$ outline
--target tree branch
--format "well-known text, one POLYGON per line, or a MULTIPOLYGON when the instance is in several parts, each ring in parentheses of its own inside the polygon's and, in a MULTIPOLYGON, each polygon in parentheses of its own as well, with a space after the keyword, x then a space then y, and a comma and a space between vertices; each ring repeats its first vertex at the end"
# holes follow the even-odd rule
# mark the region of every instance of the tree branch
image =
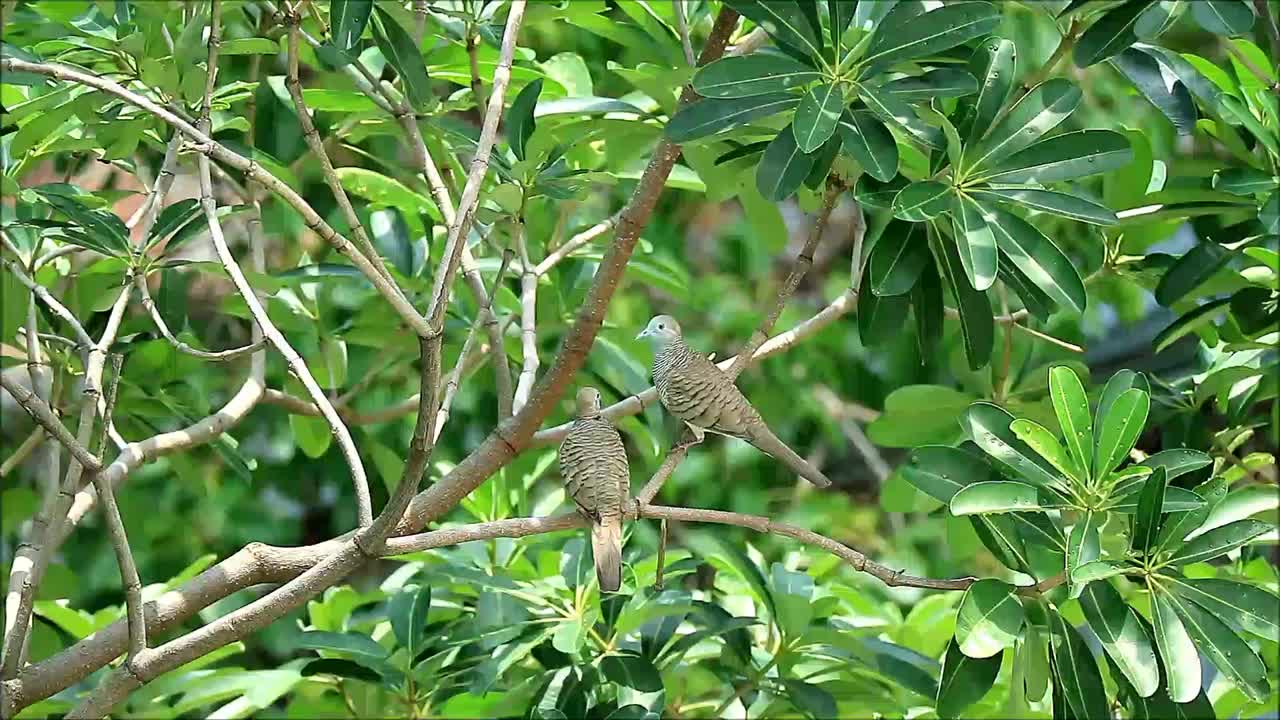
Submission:
POLYGON ((575 235, 554 251, 546 256, 535 268, 534 273, 540 277, 546 274, 561 261, 583 246, 600 236, 610 231, 617 225, 622 212, 618 212, 605 220, 575 235))
POLYGON ((101 460, 92 453, 71 434, 62 424, 49 405, 24 385, 6 374, 0 373, 0 384, 34 420, 68 450, 75 459, 91 472, 95 472, 101 468, 101 460))
POLYGON ((48 290, 28 276, 17 263, 0 256, 0 265, 33 294, 60 319, 64 321, 72 330, 78 343, 84 348, 90 348, 96 344, 80 322, 65 306, 50 294, 48 290))
POLYGON ((525 224, 522 217, 518 227, 516 241, 521 263, 521 325, 522 367, 513 397, 513 410, 518 413, 527 402, 529 394, 533 386, 539 366, 536 315, 538 277, 531 262, 527 248, 525 224))
MULTIPOLYGON (((452 402, 460 385, 465 363, 473 345, 479 328, 487 319, 493 317, 489 307, 485 306, 479 311, 469 330, 454 367, 447 379, 443 398, 436 422, 433 440, 437 440, 442 429, 448 419, 452 402)), ((512 258, 512 252, 508 248, 504 253, 494 283, 494 291, 487 294, 490 299, 501 284, 512 258)))
POLYGON ((206 351, 195 348, 174 336, 154 302, 150 294, 145 277, 139 275, 133 280, 139 293, 142 305, 147 311, 162 336, 178 351, 200 359, 216 362, 230 361, 243 355, 255 352, 264 346, 265 342, 261 340, 240 347, 219 351, 206 351))
POLYGON ((175 128, 193 141, 195 149, 203 155, 218 160, 246 173, 249 177, 271 191, 300 213, 305 225, 351 260, 395 310, 402 320, 420 336, 429 335, 430 329, 425 318, 418 313, 399 288, 387 281, 369 259, 348 240, 325 222, 299 194, 254 161, 235 153, 169 110, 111 80, 52 63, 35 63, 8 57, 0 59, 0 72, 29 72, 94 88, 121 99, 157 117, 175 128))

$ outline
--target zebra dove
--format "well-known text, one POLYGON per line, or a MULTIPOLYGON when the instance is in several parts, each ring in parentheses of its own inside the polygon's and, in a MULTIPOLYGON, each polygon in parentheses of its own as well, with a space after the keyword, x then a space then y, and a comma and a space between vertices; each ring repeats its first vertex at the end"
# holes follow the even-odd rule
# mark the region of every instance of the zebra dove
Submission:
POLYGON ((559 464, 568 492, 580 510, 591 522, 591 536, 595 565, 600 587, 603 592, 617 592, 621 578, 622 523, 624 505, 629 496, 630 485, 629 466, 621 436, 609 421, 601 416, 600 394, 595 388, 585 387, 578 392, 576 400, 577 418, 559 448, 559 464))
POLYGON ((664 407, 679 419, 685 422, 700 443, 706 431, 742 439, 781 462, 801 477, 819 487, 829 486, 831 480, 783 443, 766 425, 759 414, 726 374, 706 356, 689 348, 682 337, 679 324, 669 315, 654 316, 636 339, 648 339, 655 348, 653 375, 659 398, 664 407))

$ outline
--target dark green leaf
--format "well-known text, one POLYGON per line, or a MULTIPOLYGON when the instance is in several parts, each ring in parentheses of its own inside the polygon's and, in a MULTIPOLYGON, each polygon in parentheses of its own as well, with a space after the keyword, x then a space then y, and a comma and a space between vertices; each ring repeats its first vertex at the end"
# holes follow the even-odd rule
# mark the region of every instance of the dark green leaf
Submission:
POLYGON ((1094 445, 1092 416, 1089 402, 1082 383, 1074 370, 1067 366, 1055 366, 1049 370, 1049 384, 1051 400, 1068 448, 1077 466, 1087 475, 1091 466, 1094 445))
POLYGON ((827 0, 827 4, 830 36, 832 46, 839 49, 841 42, 841 37, 850 25, 855 13, 856 0, 827 0))
POLYGON ((1256 538, 1272 530, 1273 526, 1257 520, 1239 520, 1201 534, 1188 541, 1170 557, 1170 562, 1177 564, 1186 564, 1210 560, 1227 553, 1250 542, 1256 538))
POLYGON ((1276 609, 1280 606, 1280 598, 1260 587, 1244 583, 1214 578, 1187 578, 1173 577, 1168 584, 1174 593, 1202 607, 1214 615, 1246 632, 1274 641, 1280 636, 1280 623, 1277 619, 1276 609))
POLYGON ((1270 686, 1267 680, 1267 669, 1258 655, 1221 620, 1212 613, 1192 602, 1188 602, 1176 595, 1161 593, 1177 613, 1194 644, 1213 664, 1253 701, 1262 703, 1270 696, 1270 686))
POLYGON ((1217 477, 1202 483, 1195 488, 1194 494, 1202 500, 1203 504, 1199 507, 1171 517, 1164 523, 1157 541, 1161 551, 1178 547, 1191 532, 1201 527, 1210 513, 1226 496, 1227 484, 1225 478, 1217 477))
POLYGON ((996 278, 998 263, 995 235, 988 222, 990 212, 965 193, 956 193, 952 213, 959 256, 969 282, 977 291, 984 291, 992 286, 996 278))
POLYGON ((979 700, 991 689, 1001 666, 1001 656, 998 654, 988 658, 978 659, 969 657, 961 651, 957 642, 953 639, 948 645, 944 661, 935 704, 939 717, 958 717, 963 710, 979 700))
POLYGON ((1241 167, 1237 168, 1228 168, 1215 173, 1213 179, 1213 188, 1225 192, 1242 195, 1251 195, 1261 192, 1268 192, 1280 185, 1280 179, 1273 175, 1250 167, 1241 167))
POLYGON ((1013 43, 1006 39, 994 37, 985 41, 974 51, 968 64, 968 69, 980 84, 976 97, 963 100, 957 111, 959 119, 957 129, 968 145, 975 143, 984 136, 1009 98, 1014 85, 1016 62, 1016 50, 1013 43))
POLYGON ((1138 40, 1133 28, 1140 16, 1150 3, 1150 0, 1129 0, 1116 8, 1109 10, 1085 30, 1077 42, 1073 52, 1073 58, 1077 67, 1084 68, 1105 60, 1119 53, 1138 40))
MULTIPOLYGON (((1166 486, 1164 497, 1159 512, 1164 513, 1180 513, 1198 510, 1204 507, 1204 500, 1195 492, 1174 486, 1166 486)), ((1113 511, 1124 513, 1138 513, 1140 497, 1140 492, 1129 492, 1127 496, 1121 499, 1108 508, 1113 511)))
POLYGON ((807 716, 818 719, 836 717, 838 713, 836 701, 827 691, 817 685, 796 679, 784 679, 783 684, 792 703, 796 708, 802 710, 807 716))
POLYGON ((910 483, 922 491, 943 502, 949 504, 959 490, 973 483, 985 482, 993 478, 994 474, 990 466, 979 457, 959 449, 946 446, 921 446, 912 451, 909 461, 900 468, 903 475, 910 483))
POLYGON ((418 108, 423 108, 432 100, 433 96, 427 70, 417 44, 390 13, 378 6, 373 27, 375 41, 389 63, 394 67, 401 77, 407 94, 413 105, 418 108))
POLYGON ((302 676, 307 677, 319 674, 332 675, 347 680, 357 680, 376 685, 382 684, 382 676, 372 669, 349 660, 334 658, 325 658, 311 661, 302 671, 302 676))
MULTIPOLYGON (((895 140, 890 130, 871 112, 864 110, 844 111, 840 120, 839 129, 843 139, 843 144, 871 178, 885 182, 891 181, 897 173, 899 162, 899 151, 895 140)), ((866 183, 861 181, 858 187, 862 188, 866 183)))
POLYGON ((1013 516, 989 515, 987 516, 971 516, 972 526, 984 546, 1003 564, 1010 569, 1019 572, 1028 573, 1033 572, 1025 545, 1018 531, 1019 525, 1013 516))
POLYGON ((872 291, 881 296, 906 294, 914 287, 923 267, 931 262, 926 227, 921 223, 911 223, 894 219, 883 231, 872 249, 867 268, 872 291))
POLYGON ((627 654, 607 655, 601 661, 601 669, 606 679, 621 686, 643 693, 661 692, 664 688, 661 678, 650 661, 637 655, 627 654))
POLYGON ((1159 0, 1150 5, 1139 17, 1134 26, 1134 30, 1138 38, 1152 42, 1173 26, 1185 11, 1189 0, 1159 0))
POLYGON ((295 647, 302 649, 328 650, 367 659, 379 660, 387 658, 388 651, 367 635, 351 632, 344 633, 317 631, 309 631, 301 634, 296 640, 295 647))
POLYGON ((941 281, 935 264, 930 262, 925 264, 911 293, 912 311, 915 319, 917 340, 922 358, 931 357, 941 341, 943 329, 944 305, 941 281))
POLYGON ((881 22, 894 8, 898 0, 859 0, 854 8, 853 25, 863 31, 868 33, 875 29, 881 22))
POLYGON ((844 104, 844 97, 839 85, 832 83, 814 87, 802 99, 795 113, 792 129, 800 151, 804 153, 812 153, 822 146, 834 133, 844 104))
POLYGON ((868 108, 882 120, 889 122, 899 127, 921 144, 934 149, 945 149, 945 140, 940 130, 924 122, 915 114, 910 105, 896 96, 871 85, 859 85, 859 95, 868 108))
POLYGON ((1210 324, 1221 314, 1225 312, 1230 302, 1230 298, 1223 298, 1200 305, 1196 309, 1186 313, 1175 320, 1155 337, 1152 342, 1155 352, 1161 352, 1183 337, 1199 328, 1210 324))
POLYGON ((788 93, 771 93, 771 94, 749 97, 724 99, 704 99, 683 107, 671 118, 666 127, 666 134, 672 142, 681 143, 707 136, 788 110, 796 106, 800 100, 799 96, 788 93))
POLYGON ((822 147, 813 153, 813 160, 811 169, 804 182, 805 187, 816 190, 824 186, 842 146, 842 139, 840 134, 833 134, 822 147))
MULTIPOLYGON (((867 208, 882 209, 889 209, 899 192, 907 186, 909 182, 903 175, 896 175, 888 181, 880 181, 869 172, 859 177, 854 192, 854 196, 860 204, 867 208)), ((854 141, 850 140, 850 136, 845 134, 845 145, 850 146, 854 141)), ((895 146, 894 150, 896 167, 896 155, 897 151, 895 146)), ((842 122, 842 130, 845 128, 842 122)))
POLYGON ((986 365, 989 360, 994 339, 994 317, 986 294, 973 289, 965 274, 964 269, 954 243, 951 239, 941 237, 936 231, 931 238, 931 248, 939 268, 956 301, 967 358, 971 368, 975 370, 986 365))
POLYGON ((1170 268, 1165 272, 1155 290, 1155 296, 1158 302, 1167 307, 1191 292, 1211 277, 1231 259, 1233 253, 1210 239, 1199 243, 1186 253, 1170 268))
POLYGON ((1055 435, 1046 428, 1029 419, 1019 418, 1011 423, 1010 428, 1018 438, 1022 440, 1039 455, 1053 465, 1064 477, 1073 478, 1078 483, 1084 483, 1087 479, 1086 473, 1082 472, 1080 467, 1071 457, 1055 435))
POLYGON ((1028 278, 1019 268, 1008 254, 1001 249, 997 276, 1007 287, 1015 292, 1031 315, 1043 321, 1047 322, 1052 315, 1056 308, 1056 304, 1048 294, 1028 278))
POLYGON ((1000 161, 1029 146, 1064 120, 1074 111, 1081 99, 1080 90, 1067 80, 1060 78, 1053 78, 1038 85, 1018 101, 971 153, 966 153, 966 165, 976 173, 993 167, 1000 161))
POLYGON ((149 245, 166 237, 184 225, 201 212, 199 201, 195 199, 184 199, 165 207, 159 214, 151 231, 149 245))
POLYGON ((912 183, 903 189, 893 201, 893 213, 895 217, 914 222, 920 222, 935 217, 949 208, 953 201, 953 190, 950 186, 937 181, 927 180, 912 183))
POLYGON ((969 72, 947 68, 941 68, 928 71, 920 75, 904 77, 890 81, 881 86, 881 90, 909 102, 927 102, 937 98, 963 97, 979 91, 977 81, 969 72))
POLYGON ((345 51, 350 51, 355 48, 370 18, 373 8, 373 0, 330 0, 330 23, 333 29, 333 38, 336 46, 345 51))
POLYGON ((877 32, 861 62, 866 65, 887 66, 893 63, 937 53, 990 33, 999 23, 1002 15, 995 6, 984 2, 946 4, 938 9, 915 16, 910 22, 893 27, 894 32, 877 32))
POLYGON ((1154 550, 1161 525, 1162 510, 1164 505, 1166 482, 1166 474, 1163 468, 1157 468, 1147 479, 1139 498, 1134 523, 1134 530, 1131 546, 1134 551, 1140 554, 1147 554, 1154 550))
POLYGON ((1111 407, 1104 409, 1100 407, 1100 414, 1096 425, 1098 429, 1093 468, 1093 477, 1101 478, 1112 470, 1126 457, 1144 428, 1149 408, 1149 395, 1139 388, 1132 388, 1119 395, 1111 407))
POLYGON ((1196 0, 1190 3, 1191 17, 1206 31, 1219 35, 1231 36, 1244 34, 1252 28, 1254 21, 1253 11, 1242 0, 1196 0))
POLYGON ((1000 654, 1005 648, 1012 647, 1019 636, 1025 617, 1023 609, 1014 592, 1014 587, 998 580, 984 579, 976 582, 967 589, 958 609, 956 619, 955 641, 966 656, 973 658, 987 658, 1000 654))
POLYGON ((782 54, 757 52, 749 55, 724 58, 708 65, 695 74, 692 83, 695 90, 701 95, 708 98, 734 98, 755 96, 782 92, 796 88, 823 77, 816 69, 782 54))
POLYGON ((527 145, 536 128, 536 124, 534 111, 544 82, 539 78, 525 86, 516 97, 507 112, 505 126, 509 144, 518 160, 524 160, 527 145))
POLYGON ((1187 703, 1200 693, 1201 673, 1200 658, 1186 629, 1175 611, 1169 593, 1154 588, 1150 595, 1153 628, 1157 647, 1164 667, 1164 677, 1169 698, 1178 703, 1187 703))
POLYGON ((1045 183, 1077 178, 1113 170, 1124 166, 1132 161, 1133 155, 1128 138, 1120 133, 1104 130, 1083 130, 1064 133, 1037 142, 1010 156, 990 169, 984 176, 987 181, 995 183, 1045 183))
POLYGON ((801 186, 811 170, 815 159, 813 155, 807 154, 799 148, 794 133, 793 125, 779 133, 766 149, 756 170, 756 185, 762 196, 769 200, 780 201, 790 196, 801 186))
POLYGON ((1049 612, 1053 665, 1056 679, 1061 688, 1061 693, 1076 718, 1109 718, 1106 694, 1096 661, 1088 646, 1075 628, 1069 625, 1058 612, 1049 612))
MULTIPOLYGON (((1099 530, 1105 521, 1105 512, 1087 511, 1080 516, 1068 535, 1066 558, 1066 576, 1073 581, 1077 569, 1098 559, 1101 551, 1099 536, 1099 530)), ((1084 586, 1079 583, 1070 583, 1072 597, 1078 597, 1084 586)))
POLYGON ((411 585, 402 589, 388 601, 387 613, 397 642, 408 651, 411 659, 416 658, 422 651, 426 637, 426 628, 431 599, 431 587, 427 585, 419 586, 411 585))
POLYGON ((1171 82, 1166 78, 1167 73, 1157 56, 1136 48, 1129 48, 1110 59, 1110 63, 1126 77, 1143 96, 1172 122, 1177 132, 1183 135, 1190 134, 1194 129, 1197 117, 1195 103, 1188 88, 1180 80, 1171 82))
POLYGON ((821 42, 798 2, 781 2, 774 0, 727 0, 726 4, 740 14, 761 26, 776 41, 808 56, 816 57, 821 55, 821 42))
POLYGON ((1150 393, 1150 386, 1144 375, 1127 369, 1115 372, 1105 385, 1095 412, 1094 423, 1095 431, 1100 431, 1104 420, 1110 413, 1115 401, 1126 391, 1135 388, 1150 393))
POLYGON ((901 332, 903 319, 910 306, 909 298, 905 295, 887 296, 880 296, 872 292, 859 292, 857 302, 857 318, 860 338, 863 344, 869 347, 875 347, 885 344, 901 332))
POLYGON ((990 226, 1000 247, 1009 258, 1029 280, 1062 307, 1077 313, 1083 312, 1087 298, 1083 281, 1070 261, 1054 243, 1031 224, 1019 217, 999 208, 992 208, 991 213, 992 221, 990 226))

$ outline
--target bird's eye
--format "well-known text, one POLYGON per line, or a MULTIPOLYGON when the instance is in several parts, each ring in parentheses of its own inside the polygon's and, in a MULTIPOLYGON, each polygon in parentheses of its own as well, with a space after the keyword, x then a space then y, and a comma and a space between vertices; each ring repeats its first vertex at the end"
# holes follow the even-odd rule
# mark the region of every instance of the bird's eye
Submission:
POLYGON ((664 325, 660 323, 657 328, 661 330, 665 329, 665 325, 664 325))

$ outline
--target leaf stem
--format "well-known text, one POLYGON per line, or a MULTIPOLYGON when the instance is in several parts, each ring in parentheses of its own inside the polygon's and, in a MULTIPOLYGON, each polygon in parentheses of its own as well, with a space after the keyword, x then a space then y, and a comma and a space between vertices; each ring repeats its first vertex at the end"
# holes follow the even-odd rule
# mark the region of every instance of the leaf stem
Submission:
POLYGON ((1073 17, 1067 31, 1060 40, 1058 45, 1050 56, 1041 67, 1024 81, 1021 94, 1024 94, 1050 77, 1059 63, 1071 52, 1080 36, 1082 29, 1078 17, 1073 17))

